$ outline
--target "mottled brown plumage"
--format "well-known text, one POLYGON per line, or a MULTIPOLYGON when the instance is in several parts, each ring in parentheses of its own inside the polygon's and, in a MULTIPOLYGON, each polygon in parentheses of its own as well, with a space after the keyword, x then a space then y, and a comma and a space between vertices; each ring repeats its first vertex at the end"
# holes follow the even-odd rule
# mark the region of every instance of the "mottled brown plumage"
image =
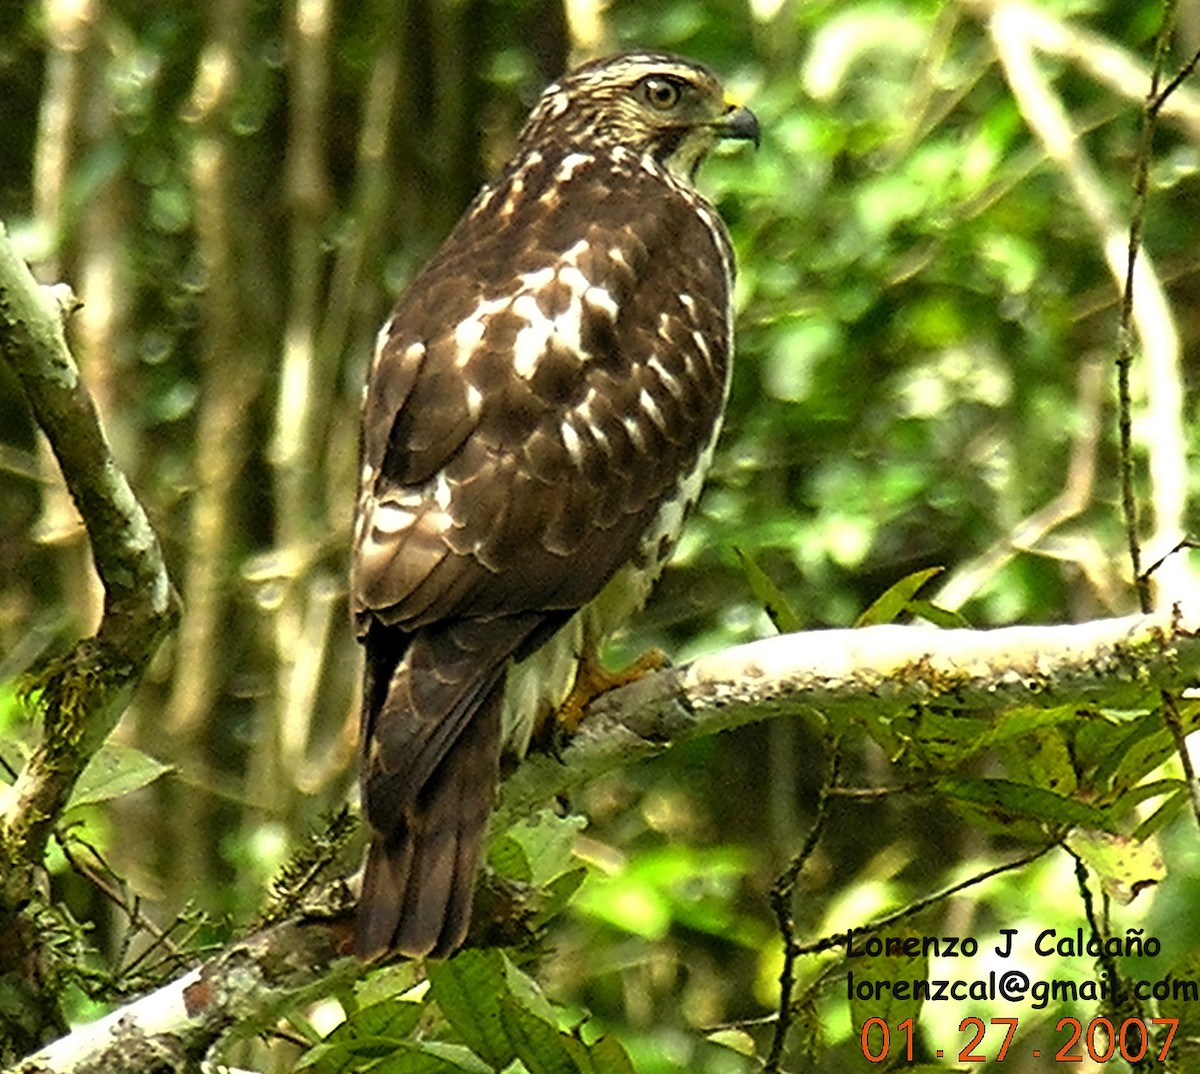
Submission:
POLYGON ((363 467, 351 568, 352 612, 367 655, 362 722, 364 812, 372 833, 358 918, 358 951, 444 956, 463 942, 482 840, 495 791, 502 745, 522 753, 534 725, 568 694, 580 659, 640 606, 669 554, 712 454, 728 387, 732 254, 715 210, 690 186, 696 167, 719 137, 758 138, 753 115, 728 103, 714 75, 697 65, 664 54, 632 53, 586 64, 546 90, 524 129, 512 161, 474 202, 430 264, 414 279, 381 332, 366 388, 362 433, 363 467))

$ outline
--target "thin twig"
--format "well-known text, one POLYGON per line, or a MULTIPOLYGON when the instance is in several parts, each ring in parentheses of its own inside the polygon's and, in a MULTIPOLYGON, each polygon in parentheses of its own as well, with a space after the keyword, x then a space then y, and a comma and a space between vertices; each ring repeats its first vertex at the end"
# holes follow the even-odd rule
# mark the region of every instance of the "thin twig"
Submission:
MULTIPOLYGON (((993 867, 910 904, 875 922, 853 928, 856 934, 871 935, 913 916, 938 903, 962 891, 1003 873, 1021 868, 1032 863, 1060 844, 1052 843, 1019 858, 993 867)), ((810 943, 797 946, 795 950, 797 955, 817 954, 848 944, 848 932, 842 932, 828 935, 810 943)))
POLYGON ((795 940, 795 922, 791 911, 796 884, 802 870, 819 843, 828 817, 828 806, 831 789, 836 786, 840 771, 840 744, 834 739, 831 748, 828 776, 819 793, 815 818, 802 847, 772 887, 770 895, 770 904, 777 921, 784 948, 784 960, 780 975, 780 994, 777 1020, 769 1054, 764 1067, 764 1074, 778 1074, 788 1031, 792 1020, 791 1003, 795 980, 794 974, 795 962, 799 954, 795 940))
POLYGON ((1137 501, 1134 487, 1134 467, 1132 451, 1132 411, 1130 373, 1133 357, 1133 326, 1135 269, 1140 250, 1146 214, 1149 169, 1157 117, 1161 104, 1159 91, 1176 17, 1176 0, 1164 0, 1163 19, 1156 40, 1150 87, 1144 102, 1136 157, 1129 231, 1127 262, 1118 331, 1118 353, 1117 357, 1121 498, 1132 571, 1140 607, 1146 612, 1153 606, 1149 579, 1142 573, 1137 501))
POLYGON ((1164 691, 1162 696, 1164 719, 1173 736, 1175 746, 1182 765, 1194 814, 1200 826, 1200 785, 1198 785, 1194 766, 1186 742, 1187 732, 1183 726, 1183 722, 1174 698, 1169 692, 1164 691))
MULTIPOLYGON (((1128 1017, 1142 1018, 1144 1012, 1131 990, 1127 988, 1126 978, 1121 974, 1116 958, 1105 950, 1108 930, 1101 928, 1088 880, 1088 869, 1080 857, 1064 844, 1064 848, 1074 858, 1076 881, 1092 937, 1096 939, 1102 949, 1096 960, 1107 977, 1110 997, 1111 1010, 1114 1016, 1122 1021, 1128 1017)), ((1154 1064, 1149 1058, 1140 1063, 1131 1061, 1131 1067, 1135 1070, 1151 1070, 1154 1064)))
POLYGON ((1156 118, 1166 102, 1192 74, 1200 63, 1200 50, 1198 50, 1163 89, 1151 103, 1150 107, 1156 118))

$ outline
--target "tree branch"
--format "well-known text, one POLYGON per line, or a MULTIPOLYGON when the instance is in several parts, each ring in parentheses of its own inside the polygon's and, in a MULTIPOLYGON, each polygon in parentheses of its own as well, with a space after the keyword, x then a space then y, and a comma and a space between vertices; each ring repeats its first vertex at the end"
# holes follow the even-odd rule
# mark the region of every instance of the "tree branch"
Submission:
POLYGON ((104 613, 98 631, 41 672, 32 683, 43 715, 42 737, 12 787, 0 788, 0 934, 0 974, 21 968, 40 940, 29 909, 47 840, 84 766, 113 729, 156 649, 177 620, 178 608, 155 533, 110 450, 90 398, 67 347, 61 319, 73 300, 67 288, 43 288, 37 284, 0 226, 0 352, 14 369, 39 426, 45 431, 71 495, 87 526, 95 566, 105 590, 104 613))
POLYGON ((852 714, 894 715, 924 704, 996 714, 1018 706, 1057 707, 1062 705, 1157 708, 1161 689, 1181 690, 1200 677, 1200 619, 1174 611, 1058 626, 1021 626, 987 630, 944 630, 914 626, 882 626, 775 636, 704 657, 682 667, 664 670, 602 696, 590 705, 579 732, 557 758, 541 755, 528 758, 505 784, 494 823, 503 828, 554 795, 583 784, 598 774, 659 753, 679 742, 777 716, 819 714, 833 720, 852 714))
POLYGON ((310 989, 322 993, 361 974, 363 965, 350 955, 352 934, 345 911, 339 920, 286 921, 242 940, 167 985, 62 1038, 10 1068, 3 1074, 132 1074, 141 1070, 167 1074, 196 1070, 214 1044, 232 1030, 247 1036, 268 1026, 282 1010, 301 1001, 310 989))
POLYGON ((40 680, 48 720, 42 742, 9 793, 0 816, 0 844, 29 861, 40 860, 50 828, 86 760, 109 734, 160 641, 173 626, 179 612, 155 533, 109 449, 91 400, 67 348, 60 310, 49 289, 37 285, 0 226, 0 351, 16 372, 38 423, 46 433, 73 498, 87 525, 95 566, 105 588, 104 618, 96 635, 82 642, 40 680))
MULTIPOLYGON (((886 626, 776 636, 704 657, 682 667, 662 670, 592 701, 579 732, 558 756, 532 755, 506 780, 493 824, 498 831, 541 807, 548 799, 603 772, 661 752, 677 743, 758 720, 818 713, 832 719, 848 713, 887 715, 925 704, 996 713, 1018 706, 1157 706, 1161 689, 1179 690, 1200 678, 1200 623, 1175 612, 1058 626, 944 631, 924 627, 886 626)), ((260 1026, 287 1004, 360 974, 362 965, 349 958, 348 902, 345 885, 337 882, 316 898, 320 920, 291 920, 250 937, 150 996, 70 1035, 12 1069, 14 1073, 62 1074, 89 1062, 88 1071, 182 1070, 180 1055, 199 1056, 233 1027, 260 1026), (105 1065, 104 1055, 119 1058, 119 1065, 105 1065)))

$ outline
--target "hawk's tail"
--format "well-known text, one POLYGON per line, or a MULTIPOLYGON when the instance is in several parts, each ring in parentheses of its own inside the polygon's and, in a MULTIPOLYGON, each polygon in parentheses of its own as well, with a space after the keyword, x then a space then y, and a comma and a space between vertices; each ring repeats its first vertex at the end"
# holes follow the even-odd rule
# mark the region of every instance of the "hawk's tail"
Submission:
POLYGON ((363 958, 391 949, 412 957, 450 955, 463 941, 469 924, 474 884, 484 835, 499 777, 505 676, 508 662, 557 627, 560 615, 529 614, 485 620, 465 620, 422 628, 410 633, 375 622, 366 633, 366 670, 363 707, 362 802, 371 837, 357 919, 357 951, 363 958))
POLYGON ((390 948, 411 957, 445 957, 463 942, 469 924, 478 862, 498 776, 502 680, 492 688, 407 810, 393 817, 388 831, 373 830, 358 909, 356 946, 361 957, 370 957, 390 948))

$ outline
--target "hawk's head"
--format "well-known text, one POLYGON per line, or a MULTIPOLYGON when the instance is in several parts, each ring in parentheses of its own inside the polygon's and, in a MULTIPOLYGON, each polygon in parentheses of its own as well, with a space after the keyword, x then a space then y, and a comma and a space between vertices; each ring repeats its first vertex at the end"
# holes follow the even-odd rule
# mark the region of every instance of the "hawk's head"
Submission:
POLYGON ((543 150, 544 146, 594 148, 619 145, 639 154, 649 154, 678 176, 690 180, 702 159, 720 138, 746 139, 759 143, 759 124, 751 111, 730 101, 717 77, 704 66, 666 53, 632 52, 588 62, 546 89, 520 137, 521 151, 543 150))

